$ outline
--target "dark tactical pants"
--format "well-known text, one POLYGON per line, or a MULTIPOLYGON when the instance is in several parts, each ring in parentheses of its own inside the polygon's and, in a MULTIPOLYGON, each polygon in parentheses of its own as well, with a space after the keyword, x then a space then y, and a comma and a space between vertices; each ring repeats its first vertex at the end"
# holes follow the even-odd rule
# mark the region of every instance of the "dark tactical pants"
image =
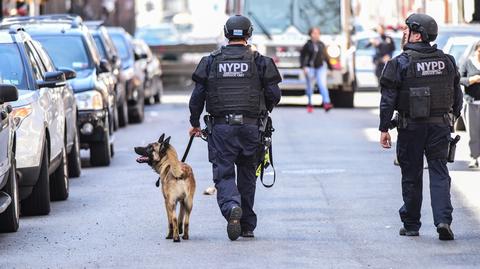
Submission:
POLYGON ((408 230, 418 231, 421 226, 420 219, 421 215, 423 176, 423 157, 425 153, 427 159, 430 178, 430 187, 431 203, 434 221, 435 226, 441 223, 451 224, 453 207, 451 205, 450 192, 451 179, 448 172, 447 163, 448 146, 450 135, 450 127, 443 124, 419 123, 411 123, 407 128, 398 130, 397 154, 401 169, 402 175, 402 193, 404 204, 399 210, 400 216, 405 228, 408 230))
POLYGON ((257 151, 260 141, 260 134, 257 125, 249 124, 240 125, 214 124, 212 133, 208 138, 209 161, 212 163, 213 173, 213 178, 217 191, 217 201, 223 216, 228 220, 232 206, 241 206, 243 213, 241 221, 242 230, 247 230, 252 231, 256 228, 257 218, 253 210, 256 185, 256 179, 257 151), (235 172, 236 165, 237 179, 235 172))

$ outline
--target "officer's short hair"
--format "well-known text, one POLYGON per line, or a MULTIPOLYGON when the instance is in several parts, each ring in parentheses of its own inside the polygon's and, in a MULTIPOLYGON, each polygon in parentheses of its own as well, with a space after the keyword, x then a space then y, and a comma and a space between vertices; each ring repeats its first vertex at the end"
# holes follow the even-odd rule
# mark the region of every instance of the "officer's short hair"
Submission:
POLYGON ((227 40, 230 40, 228 41, 234 42, 247 41, 247 39, 245 38, 232 38, 227 40))

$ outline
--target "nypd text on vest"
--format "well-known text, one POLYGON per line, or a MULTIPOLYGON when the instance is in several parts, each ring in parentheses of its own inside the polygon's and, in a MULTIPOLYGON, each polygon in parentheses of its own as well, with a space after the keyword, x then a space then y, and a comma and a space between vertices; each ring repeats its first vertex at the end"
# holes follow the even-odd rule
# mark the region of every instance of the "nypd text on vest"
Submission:
POLYGON ((249 69, 249 65, 248 63, 234 62, 229 62, 225 63, 219 63, 218 68, 219 73, 223 74, 223 77, 245 77, 246 73, 249 69))
POLYGON ((446 65, 444 61, 431 61, 427 62, 417 62, 416 66, 417 70, 417 72, 421 72, 421 76, 423 76, 442 75, 446 65))

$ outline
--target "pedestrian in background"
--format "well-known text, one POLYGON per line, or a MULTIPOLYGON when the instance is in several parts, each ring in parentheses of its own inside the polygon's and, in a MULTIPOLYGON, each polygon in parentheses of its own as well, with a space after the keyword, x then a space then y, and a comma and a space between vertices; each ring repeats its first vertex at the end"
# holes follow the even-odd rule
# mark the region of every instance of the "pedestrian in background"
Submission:
POLYGON ((369 45, 366 47, 373 46, 375 49, 375 53, 373 59, 375 66, 375 74, 378 80, 380 79, 383 70, 386 63, 393 57, 393 53, 395 50, 395 44, 392 38, 385 33, 385 29, 383 25, 378 25, 376 30, 379 35, 378 38, 371 39, 369 45))
POLYGON ((300 65, 304 72, 306 80, 306 93, 308 100, 307 110, 309 113, 313 112, 312 98, 313 92, 313 84, 315 80, 322 97, 323 107, 327 112, 334 107, 332 106, 327 86, 327 68, 331 70, 331 68, 325 44, 320 39, 320 28, 314 27, 308 31, 310 38, 303 47, 300 54, 300 65))
POLYGON ((471 160, 468 167, 471 168, 478 168, 479 166, 478 158, 480 157, 480 40, 475 46, 473 56, 465 61, 462 65, 460 69, 461 81, 460 79, 461 84, 465 86, 465 91, 464 98, 465 102, 464 111, 464 117, 466 129, 469 136, 469 143, 471 160))

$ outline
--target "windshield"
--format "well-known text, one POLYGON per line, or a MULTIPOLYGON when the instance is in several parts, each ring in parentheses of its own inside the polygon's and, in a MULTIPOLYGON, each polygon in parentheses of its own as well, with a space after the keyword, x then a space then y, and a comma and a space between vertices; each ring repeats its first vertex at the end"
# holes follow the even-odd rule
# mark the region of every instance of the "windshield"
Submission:
POLYGON ((18 48, 15 44, 0 44, 0 59, 2 59, 2 64, 0 64, 0 83, 6 84, 10 84, 15 86, 19 89, 27 89, 27 83, 23 64, 18 48))
POLYGON ((111 35, 113 41, 118 51, 120 56, 123 61, 128 61, 130 57, 130 50, 128 45, 127 44, 125 39, 120 35, 112 34, 114 35, 111 35))
POLYGON ((261 33, 261 26, 264 26, 270 34, 279 34, 285 31, 290 25, 294 25, 298 30, 304 34, 308 33, 309 28, 318 26, 323 34, 338 34, 341 30, 341 3, 337 0, 268 0, 258 1, 250 0, 245 2, 245 14, 251 18, 254 29, 254 33, 258 34, 261 33))
POLYGON ((135 35, 136 38, 140 38, 142 39, 152 37, 152 36, 160 39, 165 38, 170 38, 176 35, 175 31, 170 27, 156 27, 154 28, 142 28, 138 29, 135 35))
POLYGON ((449 54, 453 56, 457 62, 457 63, 460 62, 461 59, 463 55, 468 47, 468 45, 466 44, 459 44, 457 45, 453 45, 448 53, 449 54))
POLYGON ((94 36, 94 38, 95 44, 99 52, 102 59, 107 59, 107 55, 104 47, 100 37, 98 36, 94 36))
POLYGON ((480 32, 464 31, 465 32, 457 31, 441 31, 441 29, 437 38, 433 43, 437 44, 437 46, 439 49, 443 49, 446 44, 447 43, 449 38, 453 36, 457 37, 466 36, 475 36, 480 37, 480 32))
POLYGON ((36 36, 35 39, 39 41, 51 57, 53 62, 56 67, 65 67, 74 69, 76 71, 80 71, 93 68, 85 46, 83 40, 81 36, 61 36, 61 42, 59 42, 59 38, 55 36, 36 36))

